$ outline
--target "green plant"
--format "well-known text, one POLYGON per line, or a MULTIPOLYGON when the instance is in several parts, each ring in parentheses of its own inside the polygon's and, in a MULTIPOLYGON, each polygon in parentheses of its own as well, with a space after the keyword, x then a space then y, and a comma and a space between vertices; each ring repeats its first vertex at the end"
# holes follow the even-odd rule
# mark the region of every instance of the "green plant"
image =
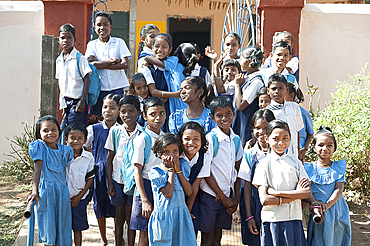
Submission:
POLYGON ((366 65, 359 73, 349 77, 349 79, 343 82, 337 82, 336 91, 331 94, 332 101, 328 103, 326 108, 320 112, 318 116, 314 118, 314 128, 317 129, 321 125, 329 126, 333 131, 337 139, 338 147, 333 157, 336 160, 343 159, 347 159, 347 181, 351 188, 359 191, 366 196, 370 195, 370 182, 369 177, 370 171, 369 167, 370 151, 370 73, 366 72, 366 65))
POLYGON ((11 150, 10 154, 6 154, 6 156, 11 157, 11 160, 7 160, 3 162, 2 170, 5 175, 14 177, 15 178, 21 180, 32 176, 34 169, 33 161, 28 153, 28 147, 31 142, 35 139, 35 124, 30 125, 26 122, 22 122, 24 132, 19 136, 13 134, 13 139, 7 138, 10 143, 11 150))

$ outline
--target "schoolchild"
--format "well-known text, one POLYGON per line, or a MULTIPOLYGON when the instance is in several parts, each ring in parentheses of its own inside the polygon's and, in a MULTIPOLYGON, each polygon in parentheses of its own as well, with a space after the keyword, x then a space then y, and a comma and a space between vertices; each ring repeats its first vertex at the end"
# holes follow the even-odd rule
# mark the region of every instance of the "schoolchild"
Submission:
POLYGON ((261 216, 262 223, 261 228, 261 245, 307 245, 304 234, 302 223, 302 216, 301 199, 312 198, 309 180, 302 163, 295 156, 285 153, 289 146, 291 138, 290 132, 288 124, 280 120, 274 120, 268 123, 266 130, 267 140, 271 150, 264 159, 260 161, 256 168, 252 184, 258 187, 259 197, 262 205, 261 216))
POLYGON ((271 97, 270 96, 267 92, 267 87, 262 87, 258 93, 257 96, 258 94, 259 104, 259 108, 262 109, 266 108, 269 104, 270 106, 271 101, 271 97))
POLYGON ((240 138, 232 131, 231 126, 235 113, 234 108, 230 99, 223 96, 219 96, 211 100, 210 107, 212 118, 217 125, 211 132, 207 134, 207 139, 209 146, 208 152, 212 155, 212 161, 210 166, 211 176, 201 181, 200 187, 204 193, 202 194, 200 209, 200 230, 202 233, 202 245, 220 245, 223 229, 230 230, 232 221, 232 214, 236 211, 239 199, 240 180, 236 177, 243 154, 243 150, 240 146, 240 138))
POLYGON ((286 79, 288 82, 292 83, 296 86, 299 87, 298 83, 294 75, 290 74, 286 67, 287 64, 291 58, 291 54, 292 54, 290 45, 283 41, 281 41, 274 44, 273 43, 272 51, 270 55, 272 62, 272 66, 267 68, 261 69, 260 72, 263 79, 265 83, 265 86, 267 86, 269 77, 274 74, 278 73, 283 75, 286 79))
POLYGON ((204 79, 207 84, 213 84, 211 76, 207 68, 199 65, 199 62, 202 58, 202 54, 201 54, 199 45, 195 43, 191 42, 191 43, 194 47, 196 51, 196 59, 197 57, 196 63, 191 75, 194 76, 198 76, 204 79))
POLYGON ((74 46, 74 42, 76 41, 75 34, 75 28, 70 24, 65 24, 60 27, 58 40, 62 50, 56 61, 56 72, 55 76, 58 81, 60 94, 59 97, 60 109, 64 110, 62 113, 66 118, 66 125, 74 123, 78 123, 88 126, 88 109, 86 103, 86 98, 89 90, 90 82, 89 76, 92 71, 88 64, 87 60, 82 54, 79 58, 79 62, 77 62, 77 58, 78 51, 74 46))
MULTIPOLYGON (((312 119, 310 113, 302 107, 300 106, 301 113, 304 125, 304 126, 299 132, 299 158, 302 162, 303 161, 306 151, 307 151, 312 139, 314 133, 312 119)), ((302 92, 300 88, 296 88, 293 84, 289 83, 288 82, 288 87, 289 91, 286 96, 286 101, 296 101, 298 104, 304 101, 304 97, 302 92)))
POLYGON ((38 232, 39 243, 47 245, 61 245, 66 246, 72 245, 72 223, 71 206, 66 178, 66 168, 68 164, 73 158, 73 149, 69 146, 56 144, 61 133, 58 121, 50 115, 47 115, 38 120, 35 129, 37 139, 29 144, 29 153, 34 162, 34 175, 31 195, 28 198, 28 202, 33 201, 36 203, 38 232))
POLYGON ((224 38, 223 43, 223 47, 224 53, 222 53, 219 59, 216 52, 209 46, 208 45, 205 49, 205 55, 211 59, 212 59, 214 63, 218 62, 218 60, 222 58, 223 59, 239 59, 239 57, 238 52, 241 47, 241 40, 240 36, 236 33, 228 33, 224 38))
POLYGON ((87 205, 88 201, 87 196, 89 192, 89 189, 93 182, 94 174, 94 158, 91 153, 83 149, 83 146, 87 139, 87 131, 85 126, 80 124, 71 124, 66 127, 65 134, 65 141, 67 145, 72 147, 74 151, 73 158, 69 163, 66 172, 66 177, 72 210, 72 228, 74 236, 74 244, 77 246, 81 246, 82 242, 82 231, 87 230, 89 227, 87 217, 87 205))
POLYGON ((150 151, 149 159, 145 160, 145 150, 148 144, 151 148, 160 134, 162 134, 161 128, 165 121, 166 115, 165 105, 162 99, 157 97, 150 97, 145 101, 143 115, 148 124, 143 132, 133 140, 134 148, 131 162, 134 167, 134 177, 136 186, 133 198, 132 212, 131 216, 130 229, 140 231, 139 242, 139 246, 149 245, 148 234, 148 224, 150 216, 153 210, 153 194, 151 184, 149 178, 149 170, 153 167, 159 166, 161 159, 156 157, 152 151, 150 151))
MULTIPOLYGON (((151 96, 146 80, 143 74, 141 73, 136 73, 131 79, 130 90, 131 94, 136 96, 139 100, 140 104, 140 111, 143 112, 144 101, 151 96)), ((141 113, 137 120, 138 124, 143 127, 147 125, 143 117, 143 113, 142 115, 141 113)))
MULTIPOLYGON (((107 163, 107 175, 108 187, 107 192, 110 198, 111 204, 115 206, 116 215, 115 220, 115 241, 116 245, 123 245, 123 228, 125 221, 129 229, 130 223, 132 200, 132 196, 123 193, 124 185, 124 181, 121 175, 121 169, 124 165, 123 163, 128 142, 138 136, 142 132, 142 128, 136 121, 141 112, 139 99, 132 95, 126 95, 121 98, 119 102, 119 113, 123 124, 118 126, 111 126, 104 148, 108 150, 107 163)), ((133 246, 135 241, 135 231, 128 229, 127 232, 128 245, 133 246)))
POLYGON ((288 92, 287 82, 285 78, 282 74, 273 74, 269 79, 268 84, 268 88, 267 90, 271 98, 271 104, 266 107, 266 108, 271 110, 274 114, 276 119, 279 119, 287 123, 289 126, 291 138, 289 149, 294 156, 298 159, 299 147, 299 132, 304 126, 300 108, 298 104, 294 102, 287 102, 285 99, 288 92))
POLYGON ((198 123, 203 126, 206 133, 208 133, 216 124, 212 119, 210 110, 208 107, 209 103, 214 97, 210 96, 205 82, 201 77, 195 77, 191 76, 184 79, 181 83, 180 92, 180 96, 183 102, 187 104, 187 108, 179 110, 177 110, 170 115, 169 120, 169 128, 170 132, 177 134, 179 130, 183 124, 189 121, 193 121, 198 123))
POLYGON ((144 58, 149 55, 150 56, 155 56, 152 49, 154 37, 159 34, 159 28, 153 24, 147 24, 142 27, 142 28, 140 32, 140 41, 138 49, 138 54, 137 67, 138 69, 144 65, 142 64, 146 62, 144 58))
POLYGON ((228 59, 224 60, 225 56, 227 55, 223 55, 214 65, 213 75, 212 77, 214 84, 215 84, 217 93, 221 95, 225 95, 231 99, 232 101, 234 100, 235 88, 235 76, 243 71, 242 70, 242 69, 239 62, 237 60, 233 59, 228 59))
POLYGON ((107 192, 107 160, 108 150, 104 147, 111 127, 118 126, 117 119, 119 115, 119 102, 121 98, 119 95, 113 94, 109 94, 103 99, 102 114, 104 120, 101 122, 87 127, 88 133, 88 137, 84 146, 89 150, 91 149, 94 156, 95 164, 99 168, 95 176, 93 199, 94 203, 94 211, 97 219, 102 242, 105 246, 107 244, 106 231, 106 218, 113 217, 114 219, 116 215, 115 208, 110 202, 107 192))
POLYGON ((197 246, 195 232, 194 234, 190 213, 186 205, 185 196, 190 196, 192 192, 192 187, 188 180, 190 169, 188 162, 183 159, 180 161, 179 156, 182 152, 182 146, 176 135, 169 133, 165 133, 158 137, 153 146, 153 152, 161 161, 160 165, 152 168, 149 172, 149 176, 151 183, 153 193, 154 209, 150 217, 149 224, 149 237, 150 245, 197 246))
POLYGON ((89 62, 99 69, 101 85, 101 91, 97 103, 90 107, 90 114, 96 117, 101 115, 102 103, 105 96, 109 94, 117 94, 120 96, 124 96, 124 89, 128 87, 129 83, 124 70, 128 68, 128 60, 132 56, 123 39, 109 36, 112 30, 112 19, 110 15, 102 11, 96 13, 95 16, 94 29, 98 36, 98 39, 93 40, 88 43, 85 54, 89 62))
POLYGON ((262 78, 259 72, 259 68, 262 63, 263 57, 263 53, 259 47, 255 46, 250 46, 245 48, 241 53, 240 63, 243 71, 247 71, 246 75, 240 74, 236 75, 235 82, 235 100, 236 109, 234 121, 232 127, 235 133, 240 136, 242 147, 251 137, 251 132, 249 128, 244 126, 250 125, 251 119, 253 115, 259 108, 258 103, 258 99, 257 95, 259 91, 264 85, 262 78))
POLYGON ((260 109, 253 115, 250 126, 253 135, 257 140, 252 148, 247 148, 247 145, 244 149, 244 155, 242 159, 238 176, 244 183, 240 193, 240 205, 241 225, 242 243, 246 245, 260 245, 260 235, 259 235, 261 223, 261 217, 260 215, 262 207, 259 199, 258 190, 256 187, 251 185, 257 165, 266 155, 269 147, 267 142, 266 131, 267 124, 275 118, 272 112, 267 109, 260 109))
POLYGON ((191 169, 189 177, 189 181, 192 186, 192 194, 186 198, 187 205, 191 214, 193 222, 195 233, 197 234, 199 229, 200 205, 201 191, 199 191, 199 186, 202 179, 210 176, 210 164, 213 157, 207 152, 208 148, 208 143, 206 139, 206 135, 203 126, 196 122, 189 121, 183 124, 179 130, 178 137, 182 143, 183 152, 180 156, 181 159, 185 159, 188 162, 191 169))
POLYGON ((308 245, 351 245, 351 224, 349 210, 348 206, 342 194, 345 182, 346 160, 332 161, 331 158, 337 147, 337 142, 330 128, 321 126, 315 134, 312 143, 312 147, 318 158, 316 162, 304 163, 304 166, 310 180, 313 196, 322 208, 324 217, 323 222, 319 224, 315 224, 313 220, 313 214, 310 215, 308 224, 307 239, 308 245))

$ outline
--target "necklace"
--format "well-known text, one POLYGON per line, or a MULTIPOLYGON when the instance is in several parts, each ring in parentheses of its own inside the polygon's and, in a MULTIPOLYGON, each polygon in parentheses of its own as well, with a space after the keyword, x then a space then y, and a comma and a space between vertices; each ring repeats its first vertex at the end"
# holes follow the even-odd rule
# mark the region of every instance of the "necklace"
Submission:
POLYGON ((320 181, 327 182, 329 180, 332 169, 332 166, 330 166, 329 175, 324 179, 321 178, 321 174, 320 176, 317 170, 317 163, 315 163, 315 168, 316 174, 319 178, 320 181))

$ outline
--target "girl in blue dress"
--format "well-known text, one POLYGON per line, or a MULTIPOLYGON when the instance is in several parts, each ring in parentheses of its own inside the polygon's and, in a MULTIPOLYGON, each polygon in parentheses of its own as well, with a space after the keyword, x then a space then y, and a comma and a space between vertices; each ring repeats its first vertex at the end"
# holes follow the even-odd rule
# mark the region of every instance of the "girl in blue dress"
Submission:
POLYGON ((68 164, 73 158, 73 149, 69 146, 56 144, 61 133, 59 125, 56 119, 49 115, 41 118, 36 124, 36 140, 30 143, 29 148, 29 153, 34 162, 35 168, 33 182, 32 194, 28 197, 28 201, 36 201, 39 242, 45 245, 54 245, 63 246, 72 245, 72 221, 71 208, 68 188, 65 175, 65 171, 68 164))
POLYGON ((93 196, 94 206, 94 211, 96 216, 103 245, 107 245, 106 230, 106 218, 111 217, 115 218, 115 207, 110 202, 107 191, 107 178, 106 165, 108 150, 104 148, 109 132, 110 128, 115 125, 120 125, 116 122, 119 115, 119 101, 121 97, 115 94, 109 94, 103 99, 102 114, 104 119, 102 122, 92 125, 87 128, 88 132, 87 144, 83 145, 89 149, 92 147, 92 151, 95 159, 95 165, 99 167, 95 177, 93 196))
POLYGON ((182 147, 176 136, 171 133, 165 133, 157 138, 153 146, 153 152, 157 157, 163 159, 159 167, 153 167, 149 172, 149 177, 152 185, 154 205, 154 209, 151 215, 148 226, 149 232, 149 237, 150 245, 186 246, 196 246, 197 244, 190 213, 185 202, 185 195, 190 196, 192 192, 192 187, 188 181, 188 177, 190 173, 190 167, 187 161, 179 161, 179 156, 182 151, 182 147))
POLYGON ((198 123, 203 126, 206 133, 210 132, 212 128, 216 126, 216 124, 211 118, 211 113, 208 107, 209 102, 214 98, 214 94, 209 92, 205 82, 202 78, 198 77, 191 76, 184 79, 181 83, 180 92, 180 96, 182 100, 187 106, 186 108, 182 109, 178 109, 170 115, 169 120, 169 128, 170 132, 177 134, 179 130, 183 124, 189 121, 193 121, 198 123))
POLYGON ((249 126, 253 115, 259 108, 258 101, 258 93, 261 88, 265 86, 259 72, 259 68, 262 63, 263 53, 259 47, 255 46, 251 46, 244 49, 241 53, 240 63, 243 71, 248 71, 245 75, 241 73, 235 76, 235 95, 234 93, 236 109, 235 107, 235 115, 232 127, 235 133, 240 136, 242 147, 251 137, 251 132, 249 128, 244 126, 249 126))
POLYGON ((331 158, 337 147, 336 140, 330 128, 321 126, 313 138, 312 145, 314 151, 318 157, 318 161, 311 163, 303 163, 310 180, 313 196, 321 206, 323 211, 323 222, 319 224, 315 224, 313 220, 313 214, 310 215, 308 226, 307 239, 308 245, 340 245, 342 246, 351 245, 351 225, 349 211, 347 204, 342 194, 345 182, 346 160, 332 161, 331 158))

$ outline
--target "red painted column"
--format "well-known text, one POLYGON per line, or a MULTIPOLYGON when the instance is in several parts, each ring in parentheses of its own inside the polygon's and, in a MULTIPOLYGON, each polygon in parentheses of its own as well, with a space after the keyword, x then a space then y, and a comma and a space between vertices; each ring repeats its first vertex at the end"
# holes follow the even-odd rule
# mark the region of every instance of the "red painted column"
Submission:
POLYGON ((305 2, 304 0, 260 0, 259 2, 258 11, 260 16, 261 24, 261 48, 264 52, 266 57, 271 51, 274 33, 278 31, 286 31, 290 32, 293 36, 293 42, 294 52, 297 56, 299 53, 299 31, 300 27, 301 11, 304 6, 305 2))
POLYGON ((76 31, 76 39, 75 46, 80 52, 84 53, 90 36, 91 19, 91 15, 93 8, 93 0, 42 0, 44 4, 44 21, 45 25, 44 34, 47 35, 53 35, 54 37, 58 37, 59 29, 63 24, 70 23, 75 27, 76 31))

